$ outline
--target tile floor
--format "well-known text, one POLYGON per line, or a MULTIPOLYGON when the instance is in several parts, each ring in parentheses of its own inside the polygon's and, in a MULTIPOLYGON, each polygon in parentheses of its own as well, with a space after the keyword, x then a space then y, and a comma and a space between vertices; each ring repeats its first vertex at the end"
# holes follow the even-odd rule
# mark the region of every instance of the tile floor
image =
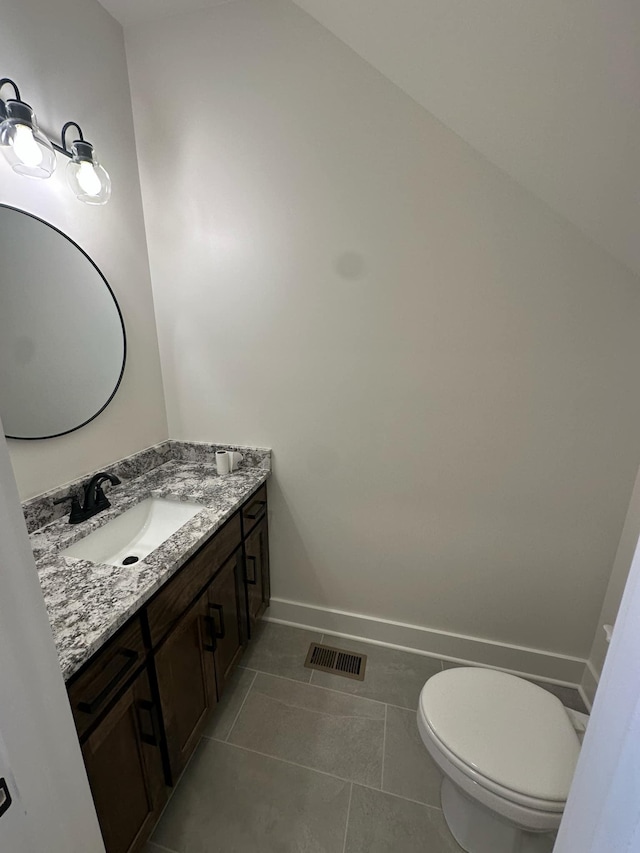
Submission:
MULTIPOLYGON (((245 655, 154 832, 145 853, 392 853, 460 853, 461 849, 449 833, 440 810, 440 773, 420 741, 415 718, 419 693, 427 678, 444 667, 440 660, 328 636, 325 642, 369 655, 364 683, 303 668, 309 643, 323 641, 320 634, 265 622, 245 655)), ((576 690, 558 688, 563 703, 584 710, 576 690)))

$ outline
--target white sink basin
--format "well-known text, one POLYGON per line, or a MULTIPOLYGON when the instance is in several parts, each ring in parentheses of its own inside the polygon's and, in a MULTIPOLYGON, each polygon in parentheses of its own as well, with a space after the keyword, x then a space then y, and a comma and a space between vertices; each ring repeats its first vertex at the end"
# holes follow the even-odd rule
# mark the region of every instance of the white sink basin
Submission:
POLYGON ((62 555, 110 565, 127 565, 136 563, 143 559, 204 508, 201 504, 151 496, 61 552, 62 555))

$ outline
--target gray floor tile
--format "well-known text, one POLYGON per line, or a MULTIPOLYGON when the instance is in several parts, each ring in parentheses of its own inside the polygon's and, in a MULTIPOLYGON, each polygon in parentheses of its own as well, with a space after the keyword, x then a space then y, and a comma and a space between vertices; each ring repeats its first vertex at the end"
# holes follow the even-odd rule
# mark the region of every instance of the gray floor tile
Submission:
POLYGON ((587 709, 578 690, 575 688, 531 680, 532 682, 556 695, 561 701, 564 706, 584 713, 588 713, 587 709))
POLYGON ((410 799, 440 808, 440 790, 442 775, 439 769, 427 751, 419 735, 415 712, 389 706, 387 710, 387 715, 384 748, 383 790, 410 799))
POLYGON ((440 660, 421 655, 333 636, 325 635, 324 642, 329 645, 367 655, 365 678, 362 682, 314 670, 310 683, 410 709, 417 709, 419 694, 427 679, 442 669, 440 660))
POLYGON ((172 851, 168 848, 149 842, 144 849, 144 853, 177 853, 177 851, 172 851))
POLYGON ((237 716, 256 675, 256 671, 237 667, 226 686, 222 699, 210 716, 203 735, 221 740, 226 740, 232 728, 237 716))
POLYGON ((351 800, 345 853, 422 853, 461 853, 461 849, 450 834, 440 810, 398 798, 389 794, 354 785, 351 800))
POLYGON ((543 850, 546 853, 553 853, 553 849, 557 837, 557 833, 551 833, 545 836, 545 840, 542 844, 540 841, 536 841, 542 849, 542 850, 537 853, 542 853, 543 850))
POLYGON ((311 671, 303 666, 311 642, 320 642, 322 634, 274 623, 262 622, 258 627, 256 636, 252 639, 243 657, 243 666, 260 671, 309 683, 311 671))
POLYGON ((348 803, 349 784, 320 773, 288 764, 216 741, 204 739, 155 831, 152 841, 181 853, 282 853, 287 850, 302 853, 342 853, 348 803))
POLYGON ((229 738, 230 743, 375 787, 380 787, 381 779, 385 707, 379 703, 268 675, 259 672, 229 738))

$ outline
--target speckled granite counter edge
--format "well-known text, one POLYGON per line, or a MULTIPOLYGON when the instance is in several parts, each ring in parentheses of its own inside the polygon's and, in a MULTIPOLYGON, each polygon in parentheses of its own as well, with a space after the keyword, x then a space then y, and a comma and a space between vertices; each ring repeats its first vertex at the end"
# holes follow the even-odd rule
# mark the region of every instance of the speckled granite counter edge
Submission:
POLYGON ((68 505, 63 504, 55 505, 54 501, 71 494, 81 494, 83 484, 98 472, 106 470, 114 474, 123 481, 134 479, 172 460, 198 462, 214 462, 216 450, 236 450, 245 457, 239 468, 260 467, 271 469, 271 450, 267 448, 260 448, 237 445, 167 440, 129 456, 104 465, 76 479, 23 502, 22 506, 28 532, 32 533, 42 527, 58 519, 63 518, 68 511, 68 505))
POLYGON ((31 535, 41 585, 64 678, 68 681, 153 595, 251 496, 270 476, 270 452, 265 449, 260 466, 247 467, 224 477, 218 477, 210 461, 196 462, 171 459, 123 485, 112 496, 114 507, 80 525, 72 527, 62 520, 55 521, 31 535), (205 507, 135 567, 109 566, 61 556, 59 551, 150 495, 202 503, 205 507))

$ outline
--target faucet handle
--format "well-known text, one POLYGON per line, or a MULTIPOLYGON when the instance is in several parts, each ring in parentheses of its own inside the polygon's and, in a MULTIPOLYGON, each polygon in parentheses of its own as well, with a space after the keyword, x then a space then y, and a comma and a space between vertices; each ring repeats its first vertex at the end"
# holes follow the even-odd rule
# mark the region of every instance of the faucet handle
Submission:
POLYGON ((102 485, 96 485, 95 494, 95 498, 94 500, 96 508, 103 509, 109 508, 111 505, 108 499, 103 490, 102 485))
POLYGON ((69 501, 71 502, 71 510, 69 519, 69 523, 74 524, 78 523, 83 520, 83 515, 78 496, 75 494, 71 494, 53 501, 54 506, 69 501))

